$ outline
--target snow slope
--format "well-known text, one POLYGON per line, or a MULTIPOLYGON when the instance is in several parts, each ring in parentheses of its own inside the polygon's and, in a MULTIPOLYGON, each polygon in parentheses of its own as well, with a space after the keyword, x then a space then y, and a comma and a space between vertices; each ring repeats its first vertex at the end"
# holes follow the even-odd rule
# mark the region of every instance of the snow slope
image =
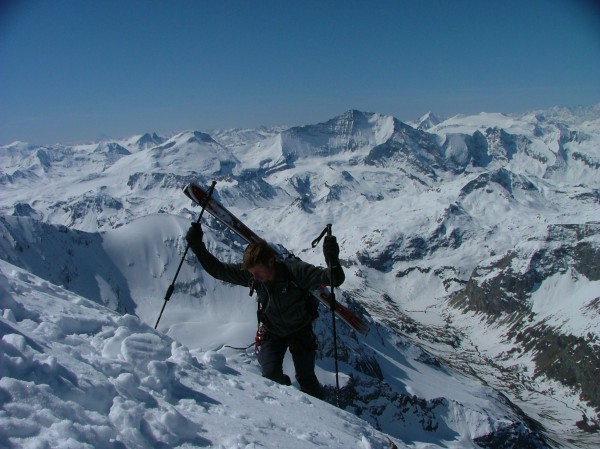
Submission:
MULTIPOLYGON (((373 322, 368 337, 358 337, 341 325, 338 332, 341 367, 342 408, 361 416, 372 425, 405 442, 447 444, 451 447, 476 447, 473 440, 511 428, 527 418, 511 408, 499 394, 472 377, 447 368, 432 356, 373 322)), ((68 261, 56 263, 56 271, 42 271, 46 278, 64 283, 65 267, 80 267, 93 254, 95 259, 112 261, 112 269, 97 269, 93 278, 77 276, 77 268, 68 273, 69 278, 80 280, 68 283, 71 291, 82 291, 99 303, 115 308, 115 304, 135 304, 136 326, 156 321, 167 287, 183 249, 181 239, 171 235, 181 235, 188 221, 168 215, 155 215, 141 218, 117 229, 103 233, 101 242, 89 234, 52 227, 28 218, 4 217, 5 235, 35 235, 42 230, 44 236, 35 248, 23 238, 4 250, 10 259, 31 271, 40 271, 36 254, 58 252, 54 247, 57 241, 71 257, 68 261), (69 234, 74 234, 80 240, 68 239, 69 234)), ((251 351, 232 351, 226 346, 245 347, 251 341, 256 327, 254 301, 250 300, 246 290, 227 286, 198 271, 193 257, 189 257, 179 276, 176 291, 166 308, 158 328, 187 347, 201 360, 215 352, 227 356, 229 363, 256 376, 260 371, 251 351)), ((314 327, 320 342, 318 376, 331 389, 335 385, 331 343, 330 316, 323 310, 314 327)), ((104 326, 89 320, 81 310, 72 319, 50 318, 61 330, 56 332, 94 335, 98 341, 107 341, 107 334, 98 331, 104 326), (63 322, 77 329, 63 329, 63 322)), ((28 290, 11 287, 16 296, 8 295, 7 304, 1 307, 19 324, 28 322, 30 313, 24 318, 11 311, 29 304, 20 295, 28 290)), ((207 241, 223 259, 230 257, 231 249, 226 249, 219 240, 207 237, 207 241)), ((30 272, 23 272, 8 264, 5 271, 9 276, 35 278, 30 272)), ((533 430, 526 428, 516 433, 535 442, 537 437, 533 430)), ((292 362, 286 359, 285 370, 293 374, 292 362)), ((43 280, 50 291, 63 290, 43 280)), ((74 307, 78 307, 85 301, 79 297, 74 307)), ((170 346, 162 341, 155 346, 170 346)))
POLYGON ((249 357, 227 358, 228 351, 193 352, 181 344, 148 326, 132 315, 120 315, 0 260, 0 300, 4 315, 0 318, 1 339, 0 368, 0 446, 7 448, 159 448, 213 447, 218 448, 299 448, 324 447, 389 448, 388 438, 360 418, 302 394, 296 388, 279 386, 261 377, 249 357))

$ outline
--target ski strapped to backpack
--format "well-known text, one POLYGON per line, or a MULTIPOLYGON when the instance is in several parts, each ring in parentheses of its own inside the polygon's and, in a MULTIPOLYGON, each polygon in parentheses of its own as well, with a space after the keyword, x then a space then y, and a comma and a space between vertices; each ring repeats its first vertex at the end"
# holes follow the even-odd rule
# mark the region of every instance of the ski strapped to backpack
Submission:
MULTIPOLYGON (((201 206, 216 219, 233 231, 248 243, 256 243, 260 241, 260 237, 256 234, 219 202, 214 197, 210 197, 205 189, 194 183, 189 183, 183 190, 185 194, 195 203, 201 206)), ((364 335, 368 334, 368 326, 361 318, 357 316, 341 303, 332 299, 330 290, 326 285, 322 284, 317 289, 309 291, 312 295, 329 308, 334 308, 335 315, 354 330, 364 335)), ((274 248, 280 256, 284 252, 278 248, 274 248)))

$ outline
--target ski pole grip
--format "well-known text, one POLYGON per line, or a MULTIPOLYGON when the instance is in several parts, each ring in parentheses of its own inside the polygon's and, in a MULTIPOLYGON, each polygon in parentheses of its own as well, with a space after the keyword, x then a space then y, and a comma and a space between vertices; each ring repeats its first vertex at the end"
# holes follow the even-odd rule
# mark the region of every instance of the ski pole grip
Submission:
POLYGON ((174 286, 172 283, 168 288, 164 298, 165 301, 169 301, 174 291, 174 286))

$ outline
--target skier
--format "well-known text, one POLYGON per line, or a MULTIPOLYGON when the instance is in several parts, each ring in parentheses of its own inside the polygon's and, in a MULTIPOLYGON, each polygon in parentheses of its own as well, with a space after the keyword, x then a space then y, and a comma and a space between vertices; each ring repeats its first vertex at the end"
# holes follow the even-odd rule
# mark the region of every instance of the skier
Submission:
POLYGON ((189 229, 186 239, 205 271, 213 277, 232 284, 249 287, 253 291, 257 291, 259 307, 258 313, 259 329, 257 333, 257 357, 261 367, 263 376, 284 385, 291 385, 291 380, 283 371, 283 364, 285 353, 289 349, 293 359, 296 378, 303 392, 322 399, 323 395, 322 388, 315 374, 315 359, 317 343, 311 324, 317 315, 317 306, 308 292, 322 284, 331 284, 330 273, 332 273, 336 286, 342 285, 345 275, 339 263, 339 247, 335 236, 326 236, 323 245, 323 252, 329 269, 312 265, 293 258, 279 260, 271 247, 264 240, 249 244, 243 253, 243 262, 239 264, 223 263, 210 253, 203 242, 203 232, 200 223, 193 223, 189 229))

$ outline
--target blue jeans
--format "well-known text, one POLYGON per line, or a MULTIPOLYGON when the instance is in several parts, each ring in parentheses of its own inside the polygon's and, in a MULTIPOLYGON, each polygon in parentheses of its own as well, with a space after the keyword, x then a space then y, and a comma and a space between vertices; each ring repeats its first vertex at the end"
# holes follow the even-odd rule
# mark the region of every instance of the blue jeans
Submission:
POLYGON ((283 337, 268 333, 267 337, 260 347, 257 357, 262 369, 262 376, 284 385, 291 385, 291 380, 283 371, 283 363, 286 351, 289 348, 293 361, 297 380, 302 391, 317 398, 322 399, 322 388, 315 374, 315 360, 317 345, 316 338, 310 325, 304 329, 291 335, 283 337))

